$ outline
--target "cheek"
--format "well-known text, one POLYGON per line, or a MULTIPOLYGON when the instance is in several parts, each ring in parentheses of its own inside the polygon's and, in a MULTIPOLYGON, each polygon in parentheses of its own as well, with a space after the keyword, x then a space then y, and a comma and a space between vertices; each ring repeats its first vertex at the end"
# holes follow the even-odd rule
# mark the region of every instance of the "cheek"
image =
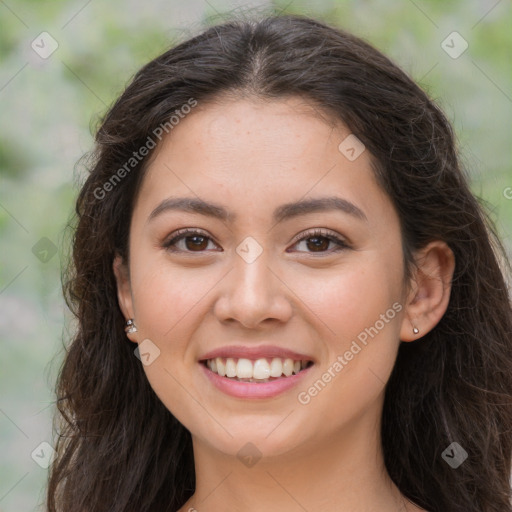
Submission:
POLYGON ((186 325, 188 315, 192 316, 201 310, 206 301, 207 292, 214 287, 216 280, 213 275, 199 268, 183 268, 173 267, 168 261, 158 262, 148 263, 139 267, 149 269, 133 276, 133 287, 134 307, 140 329, 142 333, 150 334, 162 341, 172 338, 172 333, 186 325))
POLYGON ((392 309, 393 304, 400 300, 402 283, 399 265, 386 265, 384 260, 375 253, 363 255, 357 255, 357 259, 319 277, 319 274, 306 279, 296 280, 297 284, 302 281, 301 290, 298 294, 323 323, 327 337, 333 342, 337 349, 345 347, 347 341, 355 338, 362 332, 376 323, 380 326, 381 314, 392 318, 396 316, 397 311, 392 309))
POLYGON ((198 421, 204 411, 192 397, 200 395, 191 388, 189 381, 190 377, 189 373, 194 355, 190 349, 190 342, 196 326, 193 320, 204 313, 205 295, 212 286, 211 280, 197 269, 173 269, 169 262, 154 259, 150 264, 148 258, 143 262, 142 257, 134 268, 142 269, 132 275, 132 286, 136 319, 141 341, 148 339, 158 347, 159 352, 143 369, 153 390, 169 411, 181 422, 187 425, 198 421))
POLYGON ((302 293, 313 301, 308 304, 321 321, 316 323, 325 335, 325 340, 328 356, 315 376, 300 389, 303 393, 299 402, 307 407, 311 404, 310 412, 318 408, 332 424, 340 424, 362 411, 381 394, 392 370, 398 349, 401 312, 404 306, 400 304, 401 280, 401 265, 390 266, 380 255, 366 253, 360 256, 358 263, 337 270, 324 279, 308 281, 302 293), (329 404, 340 404, 340 407, 330 407, 329 404))

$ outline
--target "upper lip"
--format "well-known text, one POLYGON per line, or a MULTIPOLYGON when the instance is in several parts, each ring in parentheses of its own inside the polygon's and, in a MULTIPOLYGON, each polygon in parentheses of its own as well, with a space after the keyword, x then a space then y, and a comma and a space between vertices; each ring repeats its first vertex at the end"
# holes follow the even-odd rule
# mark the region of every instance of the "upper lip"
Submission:
POLYGON ((311 356, 277 346, 269 345, 265 345, 250 347, 239 345, 234 345, 217 348, 201 356, 198 360, 204 360, 213 359, 218 357, 225 358, 245 358, 254 360, 262 358, 271 358, 273 357, 286 359, 314 361, 311 356))

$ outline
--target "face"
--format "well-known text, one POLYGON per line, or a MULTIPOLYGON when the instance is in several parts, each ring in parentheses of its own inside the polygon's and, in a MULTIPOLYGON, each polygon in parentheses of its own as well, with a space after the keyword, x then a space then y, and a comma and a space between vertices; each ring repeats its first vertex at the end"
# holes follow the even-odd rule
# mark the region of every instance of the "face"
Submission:
POLYGON ((399 219, 388 197, 375 181, 366 149, 356 159, 358 148, 351 139, 340 145, 351 132, 341 123, 332 127, 298 98, 270 102, 241 100, 200 105, 177 125, 154 154, 138 194, 130 226, 129 269, 116 261, 120 305, 127 318, 134 317, 138 331, 129 337, 138 343, 145 359, 144 371, 157 396, 191 433, 195 441, 221 453, 234 455, 249 441, 265 455, 285 454, 354 429, 363 417, 378 417, 382 406, 383 392, 396 358, 404 316, 405 284, 399 219), (173 202, 186 197, 190 202, 173 202))

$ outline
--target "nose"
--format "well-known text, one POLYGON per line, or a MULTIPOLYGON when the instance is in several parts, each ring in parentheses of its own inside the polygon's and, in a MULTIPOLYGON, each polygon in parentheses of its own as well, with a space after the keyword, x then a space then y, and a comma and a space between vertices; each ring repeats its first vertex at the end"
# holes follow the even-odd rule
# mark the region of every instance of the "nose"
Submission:
POLYGON ((247 328, 255 329, 264 325, 272 323, 286 322, 291 318, 293 311, 291 300, 292 293, 287 285, 274 269, 269 266, 269 261, 264 251, 256 260, 249 263, 237 254, 234 255, 232 271, 228 273, 222 283, 221 292, 214 308, 215 315, 221 322, 237 322, 247 328))

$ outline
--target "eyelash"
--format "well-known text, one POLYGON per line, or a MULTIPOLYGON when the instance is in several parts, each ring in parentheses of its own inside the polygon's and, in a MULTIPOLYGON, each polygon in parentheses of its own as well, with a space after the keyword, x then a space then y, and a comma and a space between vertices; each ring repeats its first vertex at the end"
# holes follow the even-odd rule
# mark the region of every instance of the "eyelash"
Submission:
MULTIPOLYGON (((317 253, 313 252, 308 253, 313 255, 318 254, 322 255, 336 253, 349 248, 349 245, 335 234, 327 230, 320 228, 316 228, 300 235, 293 240, 293 245, 310 238, 320 237, 325 238, 339 246, 336 249, 327 251, 321 251, 317 253)), ((187 228, 185 229, 178 230, 170 240, 164 242, 163 247, 171 252, 175 253, 182 252, 190 254, 196 253, 200 254, 206 251, 191 251, 172 248, 177 242, 190 236, 198 235, 213 241, 207 233, 198 229, 191 229, 187 228)))

